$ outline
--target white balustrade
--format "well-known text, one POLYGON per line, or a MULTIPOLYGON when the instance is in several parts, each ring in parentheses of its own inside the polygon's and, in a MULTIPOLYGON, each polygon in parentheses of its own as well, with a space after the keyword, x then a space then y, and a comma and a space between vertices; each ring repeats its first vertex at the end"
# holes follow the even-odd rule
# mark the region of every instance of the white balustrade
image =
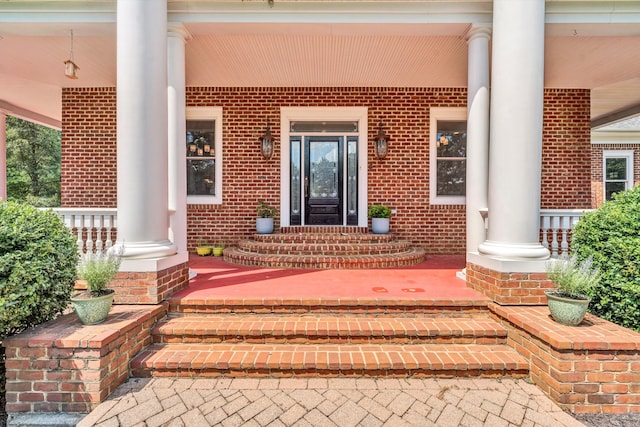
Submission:
POLYGON ((99 252, 107 249, 115 244, 117 228, 117 208, 51 208, 64 222, 67 227, 75 234, 79 252, 99 252))
POLYGON ((568 256, 571 248, 571 239, 572 231, 576 224, 585 213, 591 211, 588 209, 542 209, 540 213, 541 244, 551 252, 551 257, 555 258, 568 256))

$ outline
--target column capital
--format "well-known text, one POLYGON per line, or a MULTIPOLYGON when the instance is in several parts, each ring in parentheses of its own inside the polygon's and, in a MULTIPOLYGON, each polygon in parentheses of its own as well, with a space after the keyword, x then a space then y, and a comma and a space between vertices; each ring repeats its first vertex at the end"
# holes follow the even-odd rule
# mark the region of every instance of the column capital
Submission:
POLYGON ((468 43, 477 38, 485 38, 490 39, 492 32, 492 24, 471 24, 463 35, 466 42, 468 43))

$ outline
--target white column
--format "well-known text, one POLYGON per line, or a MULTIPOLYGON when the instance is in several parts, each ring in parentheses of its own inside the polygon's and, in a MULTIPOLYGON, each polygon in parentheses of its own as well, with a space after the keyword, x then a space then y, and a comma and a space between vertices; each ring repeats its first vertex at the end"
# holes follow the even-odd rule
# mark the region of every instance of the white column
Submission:
POLYGON ((119 246, 124 246, 123 256, 130 258, 157 258, 176 254, 176 248, 168 239, 169 217, 168 209, 167 98, 167 8, 166 1, 118 0, 117 5, 117 134, 118 240, 119 246))
POLYGON ((6 156, 6 114, 0 110, 0 200, 7 200, 7 178, 6 171, 7 167, 6 156))
POLYGON ((187 252, 187 217, 186 176, 186 119, 185 108, 186 102, 185 87, 186 83, 185 74, 185 42, 189 37, 185 28, 179 26, 170 26, 168 42, 168 148, 169 158, 168 181, 168 191, 170 218, 170 237, 179 252, 187 252))
POLYGON ((467 34, 468 52, 468 106, 467 129, 466 206, 466 242, 467 252, 476 252, 480 244, 484 242, 486 238, 485 221, 479 210, 488 208, 489 138, 489 114, 490 104, 489 81, 489 42, 491 31, 488 26, 477 26, 473 25, 467 34))
POLYGON ((545 0, 493 0, 493 34, 491 96, 489 176, 489 225, 487 241, 480 245, 479 250, 481 254, 508 259, 531 260, 548 258, 550 252, 539 243, 539 224, 543 112, 544 68, 544 34, 545 0))

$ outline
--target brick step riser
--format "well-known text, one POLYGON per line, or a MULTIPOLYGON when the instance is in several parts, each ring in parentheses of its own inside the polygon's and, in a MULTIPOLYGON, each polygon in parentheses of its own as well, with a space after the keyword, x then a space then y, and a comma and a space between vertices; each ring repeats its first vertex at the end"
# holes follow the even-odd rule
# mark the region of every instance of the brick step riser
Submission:
POLYGON ((411 254, 405 257, 399 256, 389 259, 388 255, 380 256, 385 258, 377 258, 374 256, 364 259, 354 259, 347 256, 343 258, 339 257, 330 258, 320 257, 315 257, 309 260, 291 255, 281 255, 280 257, 271 255, 266 256, 259 254, 245 254, 237 252, 233 252, 224 254, 225 261, 240 265, 252 266, 268 268, 303 269, 360 269, 383 268, 396 268, 414 265, 420 262, 424 259, 424 254, 418 255, 411 254))
POLYGON ((216 377, 229 378, 288 378, 292 377, 305 378, 361 377, 418 378, 527 378, 529 374, 529 369, 504 370, 480 369, 464 370, 396 369, 381 369, 373 370, 351 369, 319 369, 297 370, 276 370, 272 369, 246 370, 216 369, 152 369, 136 368, 131 370, 131 377, 138 378, 212 378, 216 377))
POLYGON ((468 344, 491 345, 500 345, 508 343, 506 337, 474 336, 419 337, 403 337, 399 336, 387 337, 334 337, 292 336, 286 337, 242 336, 233 335, 222 336, 179 335, 153 335, 153 344, 217 344, 221 343, 276 344, 388 344, 468 344))
POLYGON ((279 232, 283 234, 361 234, 368 234, 370 230, 366 227, 348 226, 288 226, 279 228, 279 232))
POLYGON ((439 305, 427 306, 378 306, 356 305, 291 305, 287 304, 271 306, 267 305, 253 305, 241 304, 237 305, 221 304, 205 304, 192 305, 169 301, 169 312, 171 316, 187 317, 192 316, 219 316, 223 314, 251 314, 255 315, 274 314, 304 314, 342 316, 382 317, 406 317, 411 318, 416 317, 439 318, 488 318, 489 314, 486 305, 472 305, 450 306, 439 305))
POLYGON ((277 244, 264 244, 246 241, 239 242, 238 250, 248 254, 290 255, 295 256, 305 255, 308 256, 337 256, 360 255, 387 255, 409 253, 411 246, 409 242, 400 242, 375 246, 371 245, 351 245, 329 244, 308 245, 294 244, 287 245, 277 244))

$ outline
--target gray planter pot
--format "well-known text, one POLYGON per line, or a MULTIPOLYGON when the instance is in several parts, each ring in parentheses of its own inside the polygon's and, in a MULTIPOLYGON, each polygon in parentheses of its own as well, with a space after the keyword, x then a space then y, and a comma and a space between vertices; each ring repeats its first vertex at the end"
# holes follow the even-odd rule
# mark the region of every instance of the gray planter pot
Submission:
POLYGON ((82 323, 85 325, 92 325, 100 323, 106 320, 116 292, 112 289, 107 289, 111 293, 97 297, 80 297, 84 292, 77 294, 71 298, 73 304, 77 315, 82 323))
POLYGON ((567 298, 556 294, 556 291, 552 290, 550 291, 544 291, 547 298, 548 305, 552 318, 557 322, 564 325, 572 326, 576 326, 580 324, 584 318, 586 314, 590 298, 578 299, 567 298))
POLYGON ((371 222, 372 232, 375 234, 386 234, 389 232, 390 224, 390 219, 388 218, 372 218, 371 222))
POLYGON ((272 218, 257 218, 256 221, 256 232, 259 234, 269 234, 273 233, 274 227, 274 219, 272 218))

